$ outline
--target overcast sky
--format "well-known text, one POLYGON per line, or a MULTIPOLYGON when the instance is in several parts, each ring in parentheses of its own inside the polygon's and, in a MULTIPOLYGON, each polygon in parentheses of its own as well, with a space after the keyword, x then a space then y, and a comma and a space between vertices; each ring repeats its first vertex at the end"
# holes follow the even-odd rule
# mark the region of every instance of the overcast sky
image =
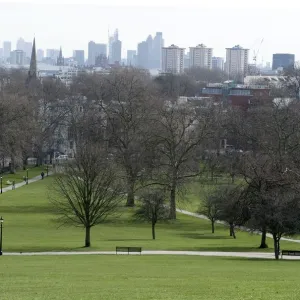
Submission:
POLYGON ((112 32, 115 28, 119 28, 119 36, 123 43, 122 50, 124 58, 128 49, 136 49, 138 43, 146 39, 149 34, 154 35, 156 31, 162 31, 166 45, 174 44, 186 48, 202 43, 213 48, 215 56, 225 56, 225 48, 239 44, 244 47, 251 49, 250 61, 251 63, 253 51, 259 47, 260 42, 264 37, 264 41, 261 46, 258 61, 271 61, 273 53, 287 52, 296 54, 296 59, 300 59, 299 24, 299 14, 300 2, 296 0, 277 1, 273 0, 209 0, 190 0, 180 1, 152 0, 148 2, 140 0, 106 0, 54 0, 50 1, 44 0, 6 1, 0 0, 0 46, 4 40, 11 40, 14 48, 19 37, 29 41, 36 37, 37 48, 58 48, 62 45, 64 57, 71 56, 73 49, 82 49, 87 50, 87 43, 91 40, 98 42, 107 43, 108 29, 112 32))

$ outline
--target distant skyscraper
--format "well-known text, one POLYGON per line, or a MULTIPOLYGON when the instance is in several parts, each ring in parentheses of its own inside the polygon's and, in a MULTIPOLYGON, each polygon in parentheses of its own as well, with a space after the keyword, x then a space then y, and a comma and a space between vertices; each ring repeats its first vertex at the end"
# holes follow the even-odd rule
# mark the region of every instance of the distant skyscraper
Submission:
POLYGON ((62 54, 62 48, 60 47, 59 55, 57 59, 57 66, 64 66, 64 58, 62 54))
POLYGON ((211 69, 212 67, 212 55, 213 49, 211 48, 207 48, 204 44, 200 44, 195 47, 190 47, 190 51, 189 54, 190 59, 189 63, 191 64, 189 66, 190 68, 194 67, 198 67, 202 68, 211 69))
POLYGON ((136 56, 136 52, 137 54, 136 50, 127 50, 127 64, 128 66, 132 65, 130 66, 135 66, 136 64, 135 58, 136 56))
POLYGON ((226 59, 225 68, 226 72, 232 79, 240 81, 243 81, 243 78, 247 75, 248 69, 248 65, 249 49, 245 49, 238 45, 237 45, 232 48, 226 48, 226 59))
POLYGON ((76 62, 77 60, 77 62, 79 66, 83 66, 85 63, 85 61, 84 50, 74 50, 73 53, 73 57, 76 62))
POLYGON ((215 70, 219 70, 224 71, 224 59, 221 57, 212 57, 212 69, 215 70))
POLYGON ((164 41, 162 36, 162 32, 156 32, 156 34, 153 40, 152 57, 152 67, 156 69, 160 69, 162 65, 162 49, 164 46, 164 41))
POLYGON ((138 44, 137 59, 137 67, 138 67, 142 68, 147 69, 149 64, 149 52, 148 43, 145 41, 142 42, 138 44))
POLYGON ((273 54, 273 57, 272 70, 276 70, 279 68, 287 68, 295 65, 295 56, 294 54, 280 53, 276 53, 278 54, 273 54))
POLYGON ((146 42, 148 46, 148 63, 147 67, 148 69, 152 69, 153 67, 153 39, 151 35, 150 34, 146 40, 146 42))
POLYGON ((10 57, 11 47, 11 42, 9 41, 4 41, 3 44, 3 57, 6 59, 10 57))
POLYGON ((91 65, 95 65, 96 57, 101 55, 102 54, 106 56, 107 54, 107 45, 105 44, 98 44, 93 41, 90 41, 88 45, 88 64, 91 65))
POLYGON ((122 42, 119 40, 114 40, 112 44, 112 53, 111 60, 110 60, 112 64, 119 63, 120 65, 121 61, 121 56, 122 46, 122 42))
POLYGON ((23 66, 25 62, 25 52, 22 50, 13 50, 15 51, 11 51, 10 56, 10 62, 12 65, 16 65, 23 66))
POLYGON ((3 56, 3 48, 0 48, 0 59, 2 62, 3 56))
POLYGON ((37 52, 37 61, 41 61, 40 62, 43 60, 44 56, 44 50, 42 49, 38 49, 37 52))
POLYGON ((109 64, 121 63, 121 59, 122 43, 119 39, 119 34, 118 29, 116 29, 113 36, 109 36, 109 64))
POLYGON ((185 48, 180 48, 173 44, 171 46, 162 48, 162 72, 165 73, 171 73, 176 74, 183 73, 184 69, 184 56, 185 48))

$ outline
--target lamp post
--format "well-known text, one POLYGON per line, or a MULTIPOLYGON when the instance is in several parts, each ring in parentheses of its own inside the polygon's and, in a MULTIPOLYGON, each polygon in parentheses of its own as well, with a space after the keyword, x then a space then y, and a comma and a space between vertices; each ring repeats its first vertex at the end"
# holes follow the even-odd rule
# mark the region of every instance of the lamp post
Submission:
POLYGON ((3 222, 4 220, 1 215, 0 222, 0 255, 2 255, 2 247, 3 233, 3 222))
POLYGON ((2 186, 3 179, 1 175, 0 182, 1 182, 0 185, 1 194, 2 194, 2 190, 3 184, 2 186))
POLYGON ((28 172, 29 170, 27 168, 26 173, 27 171, 26 181, 26 185, 28 185, 28 172))

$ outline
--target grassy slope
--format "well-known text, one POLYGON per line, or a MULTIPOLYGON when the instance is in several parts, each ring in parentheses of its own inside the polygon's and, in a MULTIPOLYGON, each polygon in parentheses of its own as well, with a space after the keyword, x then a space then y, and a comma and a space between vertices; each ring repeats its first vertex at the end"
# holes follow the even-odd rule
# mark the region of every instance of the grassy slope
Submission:
MULTIPOLYGON (((140 246, 144 249, 167 250, 208 250, 231 251, 256 251, 261 237, 243 232, 238 232, 236 241, 228 236, 228 229, 218 225, 214 236, 210 232, 210 225, 207 221, 179 214, 178 220, 172 223, 157 224, 157 240, 152 241, 150 225, 133 222, 131 217, 132 213, 131 209, 122 208, 123 215, 112 218, 105 223, 92 229, 92 249, 107 250, 114 250, 116 246, 140 246)), ((56 216, 52 214, 47 197, 51 192, 48 187, 53 178, 49 178, 0 195, 0 214, 5 218, 3 246, 5 251, 39 251, 62 250, 82 250, 84 239, 84 232, 82 228, 66 227, 58 227, 56 216)), ((300 244, 290 243, 282 243, 282 248, 300 249, 300 244)), ((272 241, 268 240, 271 247, 272 241)))
POLYGON ((62 300, 66 299, 79 300, 96 300, 100 299, 115 300, 123 299, 128 300, 161 300, 200 300, 245 300, 256 299, 265 300, 270 299, 275 300, 284 299, 295 300, 300 298, 300 283, 298 279, 300 275, 300 261, 275 261, 253 260, 174 256, 117 256, 81 256, 21 257, 1 257, 1 300, 37 300, 41 299, 62 300))

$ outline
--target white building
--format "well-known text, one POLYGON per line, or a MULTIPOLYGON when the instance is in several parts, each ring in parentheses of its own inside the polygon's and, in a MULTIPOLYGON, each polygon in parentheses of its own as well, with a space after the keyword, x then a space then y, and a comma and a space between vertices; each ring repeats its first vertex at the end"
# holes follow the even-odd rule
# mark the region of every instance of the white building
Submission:
POLYGON ((162 48, 162 73, 168 73, 179 74, 184 72, 184 54, 185 48, 180 48, 173 44, 171 46, 162 48))
POLYGON ((232 48, 226 48, 226 57, 225 70, 228 75, 234 79, 242 79, 247 75, 248 69, 248 65, 249 49, 245 49, 238 45, 237 45, 232 48))
POLYGON ((213 49, 211 48, 206 47, 204 44, 200 44, 195 47, 190 47, 189 58, 190 67, 197 67, 211 69, 212 67, 212 57, 213 49))
POLYGON ((224 59, 221 57, 212 57, 212 69, 215 70, 219 70, 224 71, 224 59))

